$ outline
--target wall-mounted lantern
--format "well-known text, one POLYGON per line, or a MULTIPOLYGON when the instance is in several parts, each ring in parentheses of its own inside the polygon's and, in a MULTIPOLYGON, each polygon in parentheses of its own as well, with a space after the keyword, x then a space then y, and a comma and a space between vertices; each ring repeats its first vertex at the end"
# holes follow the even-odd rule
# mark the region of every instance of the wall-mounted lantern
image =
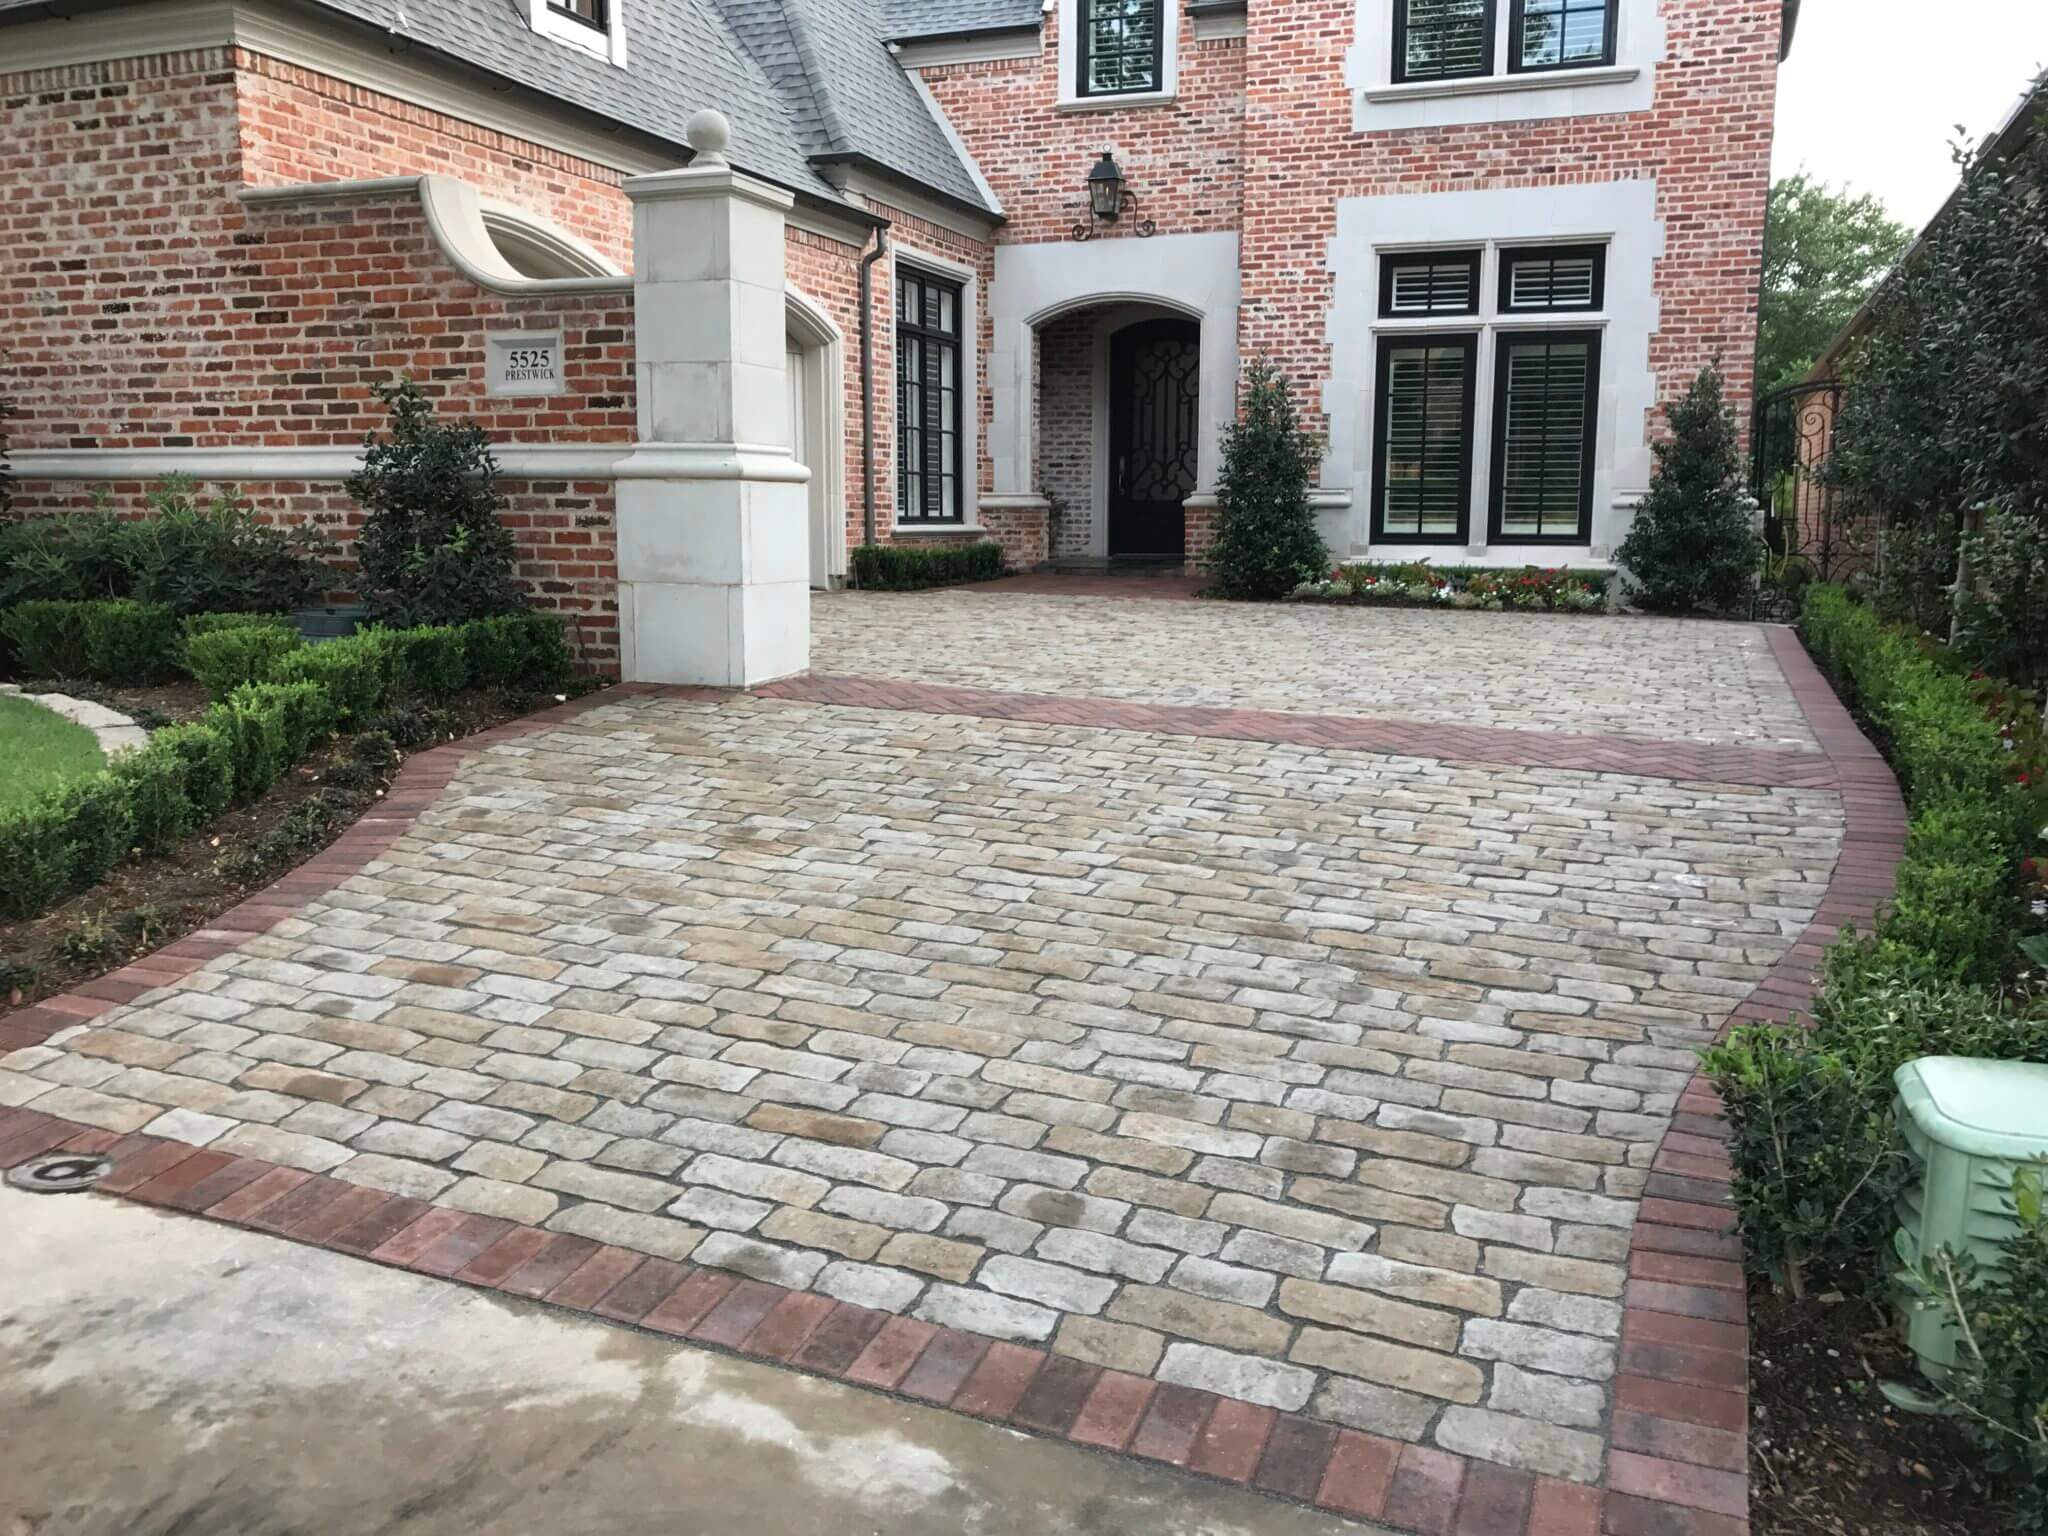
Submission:
MULTIPOLYGON (((1076 225, 1072 231, 1073 239, 1086 241, 1097 233, 1094 223, 1113 224, 1127 211, 1136 214, 1139 205, 1112 153, 1106 149, 1087 176, 1085 185, 1091 219, 1076 225)), ((1148 237, 1155 232, 1156 224, 1150 218, 1139 218, 1131 226, 1139 237, 1148 237)))

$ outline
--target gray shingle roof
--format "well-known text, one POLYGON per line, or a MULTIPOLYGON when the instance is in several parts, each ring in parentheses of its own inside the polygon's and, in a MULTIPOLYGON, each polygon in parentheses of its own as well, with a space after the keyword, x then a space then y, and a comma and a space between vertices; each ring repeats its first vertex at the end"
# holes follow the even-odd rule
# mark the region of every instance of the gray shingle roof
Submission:
MULTIPOLYGON (((886 30, 876 0, 639 0, 627 8, 627 67, 622 68, 531 30, 522 0, 310 0, 325 7, 679 146, 688 116, 707 105, 723 112, 733 123, 733 160, 742 168, 796 190, 835 199, 812 157, 861 156, 915 184, 983 209, 989 206, 939 124, 885 46, 886 30)), ((0 19, 24 20, 81 9, 76 0, 59 7, 42 0, 0 0, 0 19)))
POLYGON ((886 0, 882 7, 885 35, 892 40, 967 34, 973 32, 1037 28, 1042 22, 1042 0, 886 0))

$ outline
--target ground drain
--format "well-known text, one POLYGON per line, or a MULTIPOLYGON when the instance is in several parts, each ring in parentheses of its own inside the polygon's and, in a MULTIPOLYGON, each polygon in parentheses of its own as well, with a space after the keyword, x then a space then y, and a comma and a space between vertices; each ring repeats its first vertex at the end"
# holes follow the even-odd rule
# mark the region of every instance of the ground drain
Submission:
POLYGON ((106 1157, 78 1154, 52 1154, 36 1158, 9 1169, 5 1176, 6 1185, 35 1193, 65 1193, 90 1188, 110 1171, 111 1163, 106 1157))

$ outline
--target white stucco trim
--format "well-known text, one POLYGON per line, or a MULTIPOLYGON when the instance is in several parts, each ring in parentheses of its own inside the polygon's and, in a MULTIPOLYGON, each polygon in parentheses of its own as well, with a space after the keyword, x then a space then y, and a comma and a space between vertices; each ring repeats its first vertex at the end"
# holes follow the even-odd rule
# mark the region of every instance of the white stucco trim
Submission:
POLYGON ((806 364, 803 385, 810 418, 804 455, 812 471, 812 517, 822 518, 826 576, 843 577, 847 568, 847 542, 845 400, 845 337, 823 305, 794 287, 786 284, 786 335, 800 348, 806 364))
MULTIPOLYGON (((154 481, 176 473, 204 483, 340 482, 361 467, 364 456, 359 448, 277 448, 254 447, 20 450, 12 454, 13 473, 18 481, 154 481)), ((491 445, 501 478, 520 480, 718 480, 747 479, 802 483, 810 473, 786 454, 758 453, 729 445, 660 444, 651 448, 627 442, 548 444, 510 442, 491 445)))
POLYGON ((992 337, 988 366, 991 417, 989 445, 996 494, 1037 494, 1033 448, 1037 403, 1033 382, 1034 330, 1055 317, 1085 307, 1131 303, 1157 306, 1198 319, 1202 323, 1200 403, 1202 421, 1198 454, 1197 495, 1212 492, 1220 462, 1220 432, 1235 416, 1238 367, 1239 239, 1233 231, 1216 233, 997 246, 990 302, 992 337))
POLYGON ((422 176, 264 186, 244 186, 234 195, 247 206, 259 208, 358 198, 417 196, 429 229, 445 259, 470 281, 495 293, 526 297, 575 294, 631 294, 634 282, 593 248, 537 216, 495 200, 486 203, 474 186, 446 176, 422 176), (491 237, 488 219, 516 220, 520 228, 609 273, 602 276, 540 279, 523 276, 508 262, 491 237))
POLYGON ((1339 200, 1330 260, 1335 295, 1327 330, 1332 364, 1322 398, 1331 431, 1321 484, 1351 489, 1351 507, 1324 513, 1324 536, 1334 549, 1363 554, 1370 542, 1374 391, 1379 336, 1409 329, 1479 332, 1469 545, 1441 550, 1407 545, 1379 547, 1409 558, 1470 559, 1486 547, 1491 468, 1490 433, 1496 332, 1599 329, 1602 333, 1591 533, 1587 546, 1502 546, 1515 563, 1605 557, 1626 531, 1634 505, 1625 498, 1649 482, 1651 457, 1644 430, 1657 393, 1648 350, 1661 318, 1652 273, 1665 245, 1653 180, 1632 180, 1585 185, 1480 190, 1339 200), (1607 247, 1604 308, 1596 314, 1494 317, 1501 246, 1605 242, 1607 247), (1480 317, 1442 317, 1433 324, 1378 319, 1378 259, 1391 249, 1483 245, 1480 317))
POLYGON ((1160 0, 1162 32, 1161 87, 1151 92, 1086 97, 1078 92, 1078 0, 1052 0, 1058 7, 1057 111, 1082 112, 1165 104, 1176 99, 1181 0, 1160 0))
POLYGON ((961 523, 920 523, 913 528, 899 522, 892 471, 887 495, 877 494, 877 510, 885 508, 892 536, 978 532, 979 478, 983 449, 979 406, 984 371, 979 338, 984 296, 978 270, 901 240, 891 240, 890 281, 891 369, 894 355, 895 269, 902 265, 961 284, 961 379, 962 435, 960 469, 961 523))
POLYGON ((1660 9, 1665 0, 1618 0, 1614 65, 1551 72, 1511 73, 1507 67, 1510 0, 1496 0, 1493 46, 1494 72, 1489 76, 1439 82, 1394 82, 1393 45, 1396 0, 1358 0, 1354 40, 1346 55, 1345 80, 1354 94, 1353 128, 1365 132, 1649 111, 1653 103, 1657 70, 1667 56, 1666 25, 1660 9))

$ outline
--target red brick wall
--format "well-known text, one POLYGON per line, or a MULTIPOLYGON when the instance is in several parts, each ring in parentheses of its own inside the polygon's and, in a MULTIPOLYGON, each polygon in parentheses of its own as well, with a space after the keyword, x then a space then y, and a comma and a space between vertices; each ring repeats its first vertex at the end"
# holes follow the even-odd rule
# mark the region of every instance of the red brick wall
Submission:
POLYGON ((1043 326, 1038 333, 1037 485, 1046 496, 1059 498, 1065 506, 1055 554, 1088 555, 1093 531, 1094 443, 1096 412, 1095 330, 1100 313, 1092 308, 1061 317, 1043 326))

